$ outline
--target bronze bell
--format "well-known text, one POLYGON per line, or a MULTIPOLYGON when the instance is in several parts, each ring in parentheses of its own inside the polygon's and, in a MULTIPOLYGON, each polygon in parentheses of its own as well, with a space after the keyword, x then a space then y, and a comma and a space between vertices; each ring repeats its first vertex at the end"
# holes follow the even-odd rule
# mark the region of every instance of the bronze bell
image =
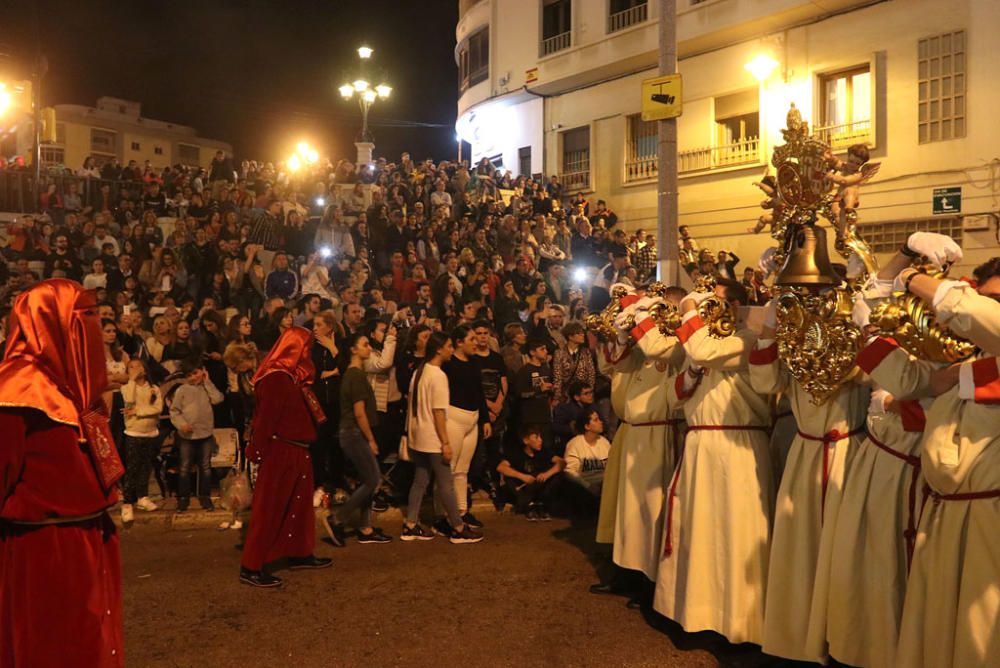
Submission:
POLYGON ((830 262, 826 240, 826 230, 813 224, 796 224, 792 231, 785 261, 775 280, 775 285, 833 286, 841 282, 830 262))

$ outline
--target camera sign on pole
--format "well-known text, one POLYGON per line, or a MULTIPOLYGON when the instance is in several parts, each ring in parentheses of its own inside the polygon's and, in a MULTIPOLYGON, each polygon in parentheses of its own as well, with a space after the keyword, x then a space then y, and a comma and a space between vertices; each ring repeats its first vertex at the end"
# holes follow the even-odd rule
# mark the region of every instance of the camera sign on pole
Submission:
POLYGON ((641 118, 645 121, 651 121, 679 117, 682 113, 682 81, 680 73, 647 79, 642 82, 641 118))

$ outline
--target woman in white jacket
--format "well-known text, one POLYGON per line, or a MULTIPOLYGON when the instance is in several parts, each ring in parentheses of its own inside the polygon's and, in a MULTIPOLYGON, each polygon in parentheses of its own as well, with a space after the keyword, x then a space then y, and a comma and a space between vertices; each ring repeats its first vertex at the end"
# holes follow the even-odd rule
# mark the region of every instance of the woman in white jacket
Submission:
POLYGON ((126 523, 133 521, 133 504, 143 510, 150 511, 156 510, 157 506, 148 496, 148 484, 154 458, 159 442, 159 423, 163 405, 163 396, 159 388, 149 382, 147 368, 142 360, 135 358, 128 361, 127 370, 129 380, 121 389, 124 405, 125 431, 125 459, 127 466, 123 482, 123 492, 122 521, 126 523))

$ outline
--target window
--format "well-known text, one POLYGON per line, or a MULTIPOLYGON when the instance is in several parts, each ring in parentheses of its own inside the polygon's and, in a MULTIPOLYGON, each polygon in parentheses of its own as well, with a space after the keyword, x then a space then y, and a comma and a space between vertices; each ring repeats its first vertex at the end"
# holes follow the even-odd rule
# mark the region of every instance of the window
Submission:
POLYGON ((820 88, 823 98, 820 108, 820 126, 815 128, 815 133, 828 142, 835 148, 844 148, 856 143, 870 143, 872 136, 871 126, 872 96, 872 79, 869 65, 865 65, 847 70, 822 76, 820 88))
POLYGON ((63 148, 55 147, 51 145, 43 145, 40 147, 41 155, 41 165, 46 166, 63 165, 65 161, 65 151, 63 148))
POLYGON ((529 176, 531 175, 531 146, 523 147, 518 149, 518 175, 529 176))
POLYGON ((459 50, 459 89, 462 93, 470 87, 487 79, 489 66, 489 28, 483 28, 469 37, 459 50))
POLYGON ((858 231, 874 252, 881 253, 891 253, 897 251, 906 241, 911 234, 917 231, 932 232, 949 236, 958 244, 962 245, 962 217, 958 216, 901 221, 863 223, 858 225, 858 231))
POLYGON ((760 162, 759 121, 759 92, 756 88, 737 93, 718 97, 713 100, 715 109, 713 146, 679 152, 678 157, 679 171, 686 172, 720 168, 760 162))
POLYGON ((627 133, 625 163, 625 182, 639 181, 656 177, 658 164, 658 130, 656 121, 643 121, 640 114, 634 114, 627 117, 627 133))
POLYGON ((162 155, 163 151, 162 147, 156 146, 154 148, 154 154, 158 155, 162 155))
POLYGON ((608 33, 616 32, 623 29, 646 21, 647 18, 648 0, 610 0, 609 4, 608 33))
POLYGON ((956 31, 918 40, 918 141, 922 143, 960 138, 966 136, 966 56, 964 31, 956 31))
POLYGON ((131 150, 137 151, 141 150, 141 146, 139 142, 131 142, 131 150))
POLYGON ((585 189, 589 187, 590 169, 590 131, 589 126, 585 126, 561 133, 562 145, 562 169, 561 180, 564 187, 567 191, 585 189))
POLYGON ((95 151, 111 153, 116 153, 116 133, 112 131, 95 128, 91 128, 91 149, 95 151))
POLYGON ((200 149, 198 146, 181 143, 178 146, 179 163, 189 166, 200 166, 200 149))
POLYGON ((541 55, 547 55, 568 48, 571 42, 571 0, 543 0, 542 15, 542 32, 541 55))

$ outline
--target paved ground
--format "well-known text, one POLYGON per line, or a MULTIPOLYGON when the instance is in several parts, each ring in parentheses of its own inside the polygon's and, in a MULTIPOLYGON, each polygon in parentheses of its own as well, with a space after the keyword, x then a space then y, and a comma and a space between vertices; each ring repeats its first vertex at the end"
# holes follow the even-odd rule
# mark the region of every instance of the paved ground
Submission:
MULTIPOLYGON (((785 665, 748 646, 732 647, 713 634, 688 634, 652 613, 625 609, 623 598, 589 595, 586 587, 596 579, 591 527, 560 520, 531 524, 519 517, 482 512, 488 540, 475 545, 454 546, 439 538, 431 542, 360 545, 352 541, 344 550, 320 542, 317 553, 335 558, 334 568, 313 572, 282 572, 286 584, 282 590, 257 590, 238 584, 239 532, 212 530, 216 518, 198 523, 198 513, 184 514, 185 522, 143 521, 123 531, 126 642, 128 666, 223 668, 335 666, 726 666, 749 667, 785 665)), ((381 516, 380 523, 392 534, 399 534, 399 513, 394 511, 381 516)))

